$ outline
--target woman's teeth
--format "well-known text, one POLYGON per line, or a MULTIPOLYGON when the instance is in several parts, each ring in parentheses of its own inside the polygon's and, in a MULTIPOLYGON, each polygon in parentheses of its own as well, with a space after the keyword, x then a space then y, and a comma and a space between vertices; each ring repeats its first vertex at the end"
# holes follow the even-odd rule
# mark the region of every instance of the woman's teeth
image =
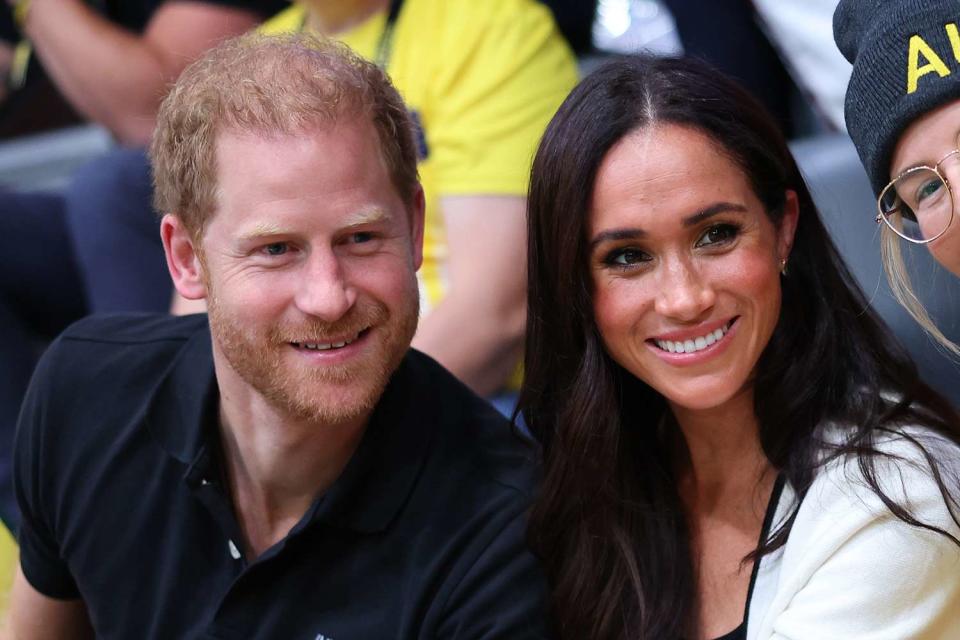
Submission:
POLYGON ((654 342, 660 349, 672 353, 690 353, 699 351, 704 349, 718 341, 728 332, 732 323, 730 323, 703 336, 682 341, 660 340, 655 339, 654 342))

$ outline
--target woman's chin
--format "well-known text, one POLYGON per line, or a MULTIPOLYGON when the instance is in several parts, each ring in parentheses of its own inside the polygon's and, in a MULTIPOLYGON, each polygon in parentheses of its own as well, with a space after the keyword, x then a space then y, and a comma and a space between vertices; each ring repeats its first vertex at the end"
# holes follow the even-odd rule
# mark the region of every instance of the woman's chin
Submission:
POLYGON ((680 384, 667 388, 657 389, 674 409, 689 412, 700 412, 717 410, 727 405, 744 390, 745 383, 738 384, 731 379, 725 380, 702 381, 698 384, 680 384))

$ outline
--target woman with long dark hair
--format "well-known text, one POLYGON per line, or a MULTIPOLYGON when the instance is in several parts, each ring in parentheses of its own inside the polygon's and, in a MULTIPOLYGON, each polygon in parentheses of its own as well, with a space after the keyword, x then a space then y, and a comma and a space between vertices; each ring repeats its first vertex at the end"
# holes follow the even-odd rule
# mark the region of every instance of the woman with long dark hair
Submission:
POLYGON ((959 418, 948 404, 918 378, 916 369, 868 305, 831 243, 784 139, 760 106, 735 84, 698 62, 640 58, 613 62, 588 77, 572 92, 547 129, 534 163, 529 206, 529 302, 525 382, 519 406, 544 452, 545 482, 532 514, 530 537, 551 578, 555 619, 562 639, 691 639, 960 638, 959 418))

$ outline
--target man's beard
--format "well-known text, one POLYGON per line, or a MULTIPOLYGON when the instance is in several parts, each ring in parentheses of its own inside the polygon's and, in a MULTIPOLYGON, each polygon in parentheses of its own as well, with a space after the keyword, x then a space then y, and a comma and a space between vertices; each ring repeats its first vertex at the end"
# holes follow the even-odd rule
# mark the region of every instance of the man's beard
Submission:
POLYGON ((419 308, 416 280, 412 279, 413 287, 408 304, 397 308, 393 315, 381 301, 360 299, 347 315, 332 324, 313 319, 297 324, 277 325, 265 330, 245 328, 241 320, 223 310, 212 290, 208 302, 211 333, 232 369, 274 407, 292 418, 324 424, 335 424, 358 418, 372 410, 409 347, 417 327, 419 308), (345 364, 314 365, 304 362, 293 364, 291 354, 284 357, 286 350, 295 350, 291 343, 326 343, 366 331, 371 332, 361 336, 361 340, 377 340, 374 344, 358 345, 362 352, 345 364))

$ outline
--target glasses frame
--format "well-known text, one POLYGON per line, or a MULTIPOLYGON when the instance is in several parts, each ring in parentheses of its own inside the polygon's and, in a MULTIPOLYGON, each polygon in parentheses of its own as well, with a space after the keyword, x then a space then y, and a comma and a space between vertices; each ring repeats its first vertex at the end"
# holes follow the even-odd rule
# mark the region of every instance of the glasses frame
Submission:
MULTIPOLYGON (((947 232, 956 216, 956 207, 954 203, 952 188, 948 179, 940 170, 942 163, 953 156, 960 155, 960 148, 956 148, 940 159, 933 167, 925 165, 915 166, 905 170, 887 184, 880 193, 877 200, 877 207, 878 213, 875 220, 878 224, 884 224, 901 238, 911 243, 919 245, 927 244, 940 238, 947 232), (895 228, 884 212, 882 202, 885 195, 900 180, 906 176, 922 170, 933 171, 941 180, 947 188, 951 204, 951 211, 950 218, 942 231, 933 237, 918 240, 905 235, 895 228)), ((958 134, 957 143, 960 147, 960 134, 958 134)))

